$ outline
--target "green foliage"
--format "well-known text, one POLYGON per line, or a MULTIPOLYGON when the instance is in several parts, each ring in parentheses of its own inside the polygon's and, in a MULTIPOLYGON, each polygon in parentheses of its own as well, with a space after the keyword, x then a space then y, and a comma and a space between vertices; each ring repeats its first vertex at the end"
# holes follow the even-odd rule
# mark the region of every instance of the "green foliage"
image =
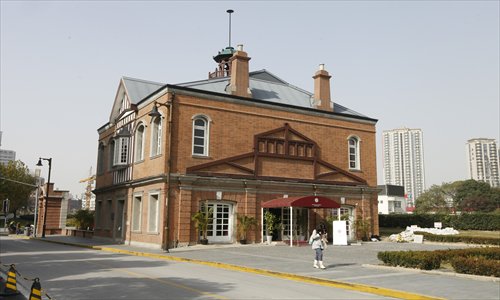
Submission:
POLYGON ((276 229, 278 225, 278 220, 277 216, 273 214, 270 211, 266 211, 264 214, 264 219, 266 226, 266 234, 267 236, 271 235, 275 228, 276 229))
POLYGON ((258 224, 257 223, 256 218, 245 215, 241 215, 237 215, 238 224, 237 226, 238 234, 241 240, 246 240, 248 231, 249 230, 254 226, 258 224))
POLYGON ((398 228, 406 228, 407 226, 416 225, 423 228, 434 228, 434 222, 441 222, 443 227, 452 227, 458 230, 500 230, 500 214, 496 213, 477 213, 465 214, 466 213, 458 215, 440 214, 399 214, 379 215, 379 227, 398 228))
POLYGON ((383 261, 385 265, 424 269, 429 270, 441 268, 441 263, 450 262, 456 272, 470 274, 492 276, 500 277, 500 248, 495 247, 489 248, 477 248, 445 250, 427 251, 391 251, 379 252, 377 256, 379 260, 383 261))
POLYGON ((494 260, 488 259, 481 257, 454 257, 451 261, 451 265, 457 273, 478 275, 487 276, 491 276, 500 277, 500 260, 494 260))
POLYGON ((499 195, 498 197, 499 189, 492 189, 488 183, 477 181, 471 179, 462 182, 457 188, 454 200, 459 210, 469 212, 473 211, 490 212, 495 210, 499 205, 499 195))
POLYGON ((29 198, 31 193, 35 188, 36 178, 29 173, 29 170, 23 162, 19 160, 15 161, 11 161, 6 165, 0 164, 0 200, 9 199, 10 203, 9 212, 13 212, 15 217, 18 211, 23 207, 27 207, 29 198))
POLYGON ((371 227, 370 220, 367 220, 357 219, 354 224, 354 225, 356 232, 357 237, 363 240, 364 241, 368 240, 370 232, 371 227))
POLYGON ((415 213, 435 212, 436 213, 447 213, 451 209, 447 205, 445 199, 445 195, 446 195, 443 191, 442 186, 434 185, 433 186, 420 195, 416 202, 415 213))
POLYGON ((436 235, 425 232, 415 232, 415 234, 419 234, 424 236, 424 240, 432 241, 437 242, 455 242, 453 243, 459 242, 473 244, 500 245, 500 237, 496 238, 476 237, 463 236, 455 235, 436 235))
POLYGON ((202 237, 203 239, 207 239, 207 233, 208 225, 212 222, 213 218, 213 207, 210 208, 202 207, 203 208, 192 216, 192 220, 195 221, 197 229, 202 233, 202 237))
POLYGON ((415 268, 427 270, 437 269, 441 266, 441 261, 440 256, 432 252, 422 251, 387 251, 383 252, 379 252, 376 257, 387 265, 394 266, 398 266, 410 268, 415 268))
POLYGON ((94 224, 94 211, 87 210, 81 209, 82 210, 78 210, 75 214, 69 216, 67 221, 67 225, 74 226, 78 229, 85 230, 89 228, 93 228, 94 224))

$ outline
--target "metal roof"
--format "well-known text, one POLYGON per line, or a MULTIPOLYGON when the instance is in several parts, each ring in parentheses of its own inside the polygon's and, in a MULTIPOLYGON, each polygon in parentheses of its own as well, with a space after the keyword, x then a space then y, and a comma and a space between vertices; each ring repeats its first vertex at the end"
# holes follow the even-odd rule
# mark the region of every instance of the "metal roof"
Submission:
POLYGON ((123 82, 127 91, 129 97, 132 104, 136 104, 149 95, 160 88, 166 84, 143 80, 126 77, 122 77, 123 82))
MULTIPOLYGON (((313 94, 290 84, 268 71, 264 69, 249 73, 249 83, 252 94, 252 98, 270 102, 308 108, 313 108, 312 100, 313 94)), ((123 82, 130 98, 131 103, 136 104, 166 84, 127 77, 123 77, 123 82)), ((228 94, 227 89, 230 82, 230 77, 223 77, 176 84, 174 85, 177 86, 224 94, 228 94)), ((353 110, 334 102, 334 112, 339 113, 363 117, 368 117, 353 110)))

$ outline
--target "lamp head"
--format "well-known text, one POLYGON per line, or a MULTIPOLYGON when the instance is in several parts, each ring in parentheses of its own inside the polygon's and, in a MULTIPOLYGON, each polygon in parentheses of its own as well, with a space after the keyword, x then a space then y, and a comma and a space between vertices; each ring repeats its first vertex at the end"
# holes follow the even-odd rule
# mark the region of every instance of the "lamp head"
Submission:
POLYGON ((156 105, 156 102, 153 107, 151 112, 148 115, 154 118, 154 117, 158 117, 162 115, 160 114, 156 105))
POLYGON ((39 160, 37 164, 35 165, 38 166, 43 166, 42 161, 42 160, 40 157, 39 160))

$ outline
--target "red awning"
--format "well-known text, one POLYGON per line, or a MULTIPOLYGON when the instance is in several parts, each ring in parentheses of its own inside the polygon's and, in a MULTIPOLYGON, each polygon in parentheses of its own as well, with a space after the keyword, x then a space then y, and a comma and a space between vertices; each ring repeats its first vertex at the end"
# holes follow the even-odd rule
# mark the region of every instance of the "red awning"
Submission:
POLYGON ((301 197, 278 198, 268 201, 261 204, 261 207, 266 208, 292 207, 320 208, 340 208, 340 204, 333 200, 325 197, 319 196, 303 196, 301 197))

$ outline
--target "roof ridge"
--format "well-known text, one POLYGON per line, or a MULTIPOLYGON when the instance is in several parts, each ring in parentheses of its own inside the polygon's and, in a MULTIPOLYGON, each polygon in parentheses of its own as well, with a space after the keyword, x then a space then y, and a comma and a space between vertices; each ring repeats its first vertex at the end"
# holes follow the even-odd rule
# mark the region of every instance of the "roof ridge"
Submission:
POLYGON ((166 83, 157 82, 143 79, 135 78, 126 76, 122 76, 122 79, 126 80, 130 80, 133 81, 146 83, 160 85, 165 85, 166 83))

